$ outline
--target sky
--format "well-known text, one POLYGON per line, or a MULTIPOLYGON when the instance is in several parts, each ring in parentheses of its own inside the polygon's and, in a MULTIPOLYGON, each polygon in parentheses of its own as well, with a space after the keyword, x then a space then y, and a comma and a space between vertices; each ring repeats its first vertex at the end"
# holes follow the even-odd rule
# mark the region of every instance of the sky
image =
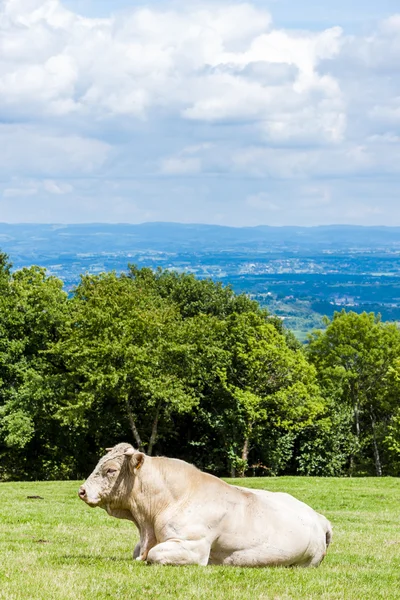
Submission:
POLYGON ((133 0, 0 0, 0 222, 58 223, 170 221, 188 223, 206 223, 232 226, 353 224, 366 225, 400 225, 400 5, 398 0, 255 0, 251 2, 172 0, 145 2, 133 0))

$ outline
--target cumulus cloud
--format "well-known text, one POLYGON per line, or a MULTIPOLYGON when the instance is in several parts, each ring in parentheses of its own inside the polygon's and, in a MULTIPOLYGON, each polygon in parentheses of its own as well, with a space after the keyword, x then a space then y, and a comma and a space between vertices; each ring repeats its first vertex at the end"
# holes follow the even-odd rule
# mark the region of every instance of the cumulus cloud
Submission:
POLYGON ((248 4, 220 5, 211 4, 206 8, 157 9, 143 8, 134 10, 128 15, 106 19, 88 19, 66 10, 58 0, 4 0, 0 19, 3 61, 0 66, 0 97, 3 110, 27 116, 40 113, 61 116, 77 113, 102 118, 119 115, 134 118, 148 118, 152 110, 162 109, 188 119, 203 121, 220 121, 232 119, 252 119, 263 122, 264 133, 274 138, 307 135, 308 129, 306 123, 318 112, 318 128, 312 128, 312 135, 334 140, 342 138, 345 122, 340 88, 334 78, 318 72, 317 67, 321 60, 333 58, 340 50, 341 30, 336 27, 322 32, 302 34, 273 30, 269 14, 248 4), (287 76, 276 82, 277 68, 286 68, 287 76), (293 127, 296 113, 303 122, 302 127, 293 127), (258 64, 265 67, 258 72, 250 67, 258 64))
MULTIPOLYGON (((89 18, 67 9, 61 0, 3 0, 0 5, 0 172, 3 179, 3 199, 30 197, 32 202, 48 196, 61 202, 81 188, 81 201, 105 216, 121 217, 123 209, 135 218, 145 215, 168 219, 161 202, 146 213, 146 194, 164 196, 164 185, 157 180, 182 178, 184 187, 190 178, 207 178, 208 192, 193 190, 194 197, 206 202, 217 191, 216 177, 237 178, 236 189, 242 188, 236 214, 275 212, 286 202, 250 185, 249 180, 298 181, 297 192, 289 195, 301 210, 325 211, 322 218, 333 218, 334 194, 319 179, 398 175, 400 168, 400 77, 400 13, 384 19, 364 35, 349 35, 336 22, 326 29, 311 31, 277 28, 270 13, 250 2, 168 3, 134 8, 102 18, 89 18), (115 201, 114 214, 103 198, 104 178, 110 181, 131 180, 130 186, 124 185, 123 196, 106 186, 115 201), (143 211, 132 181, 142 178, 143 211), (135 208, 128 211, 129 197, 135 197, 135 208), (80 179, 78 187, 66 180, 80 179)), ((195 219, 208 220, 192 207, 186 205, 195 219)), ((222 204, 214 212, 221 219, 228 214, 222 204)), ((362 210, 366 216, 377 212, 362 210)))

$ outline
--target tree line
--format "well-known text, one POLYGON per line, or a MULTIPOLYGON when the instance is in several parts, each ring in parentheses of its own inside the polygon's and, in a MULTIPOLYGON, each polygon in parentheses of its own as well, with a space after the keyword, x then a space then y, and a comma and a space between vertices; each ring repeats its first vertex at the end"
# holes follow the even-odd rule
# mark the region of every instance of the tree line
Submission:
POLYGON ((80 478, 86 476, 106 447, 127 440, 145 452, 180 457, 218 475, 398 475, 400 470, 400 332, 395 323, 382 323, 378 315, 340 312, 325 321, 326 329, 313 332, 307 345, 303 347, 277 317, 270 314, 255 301, 211 280, 198 280, 194 275, 130 266, 125 274, 112 272, 84 276, 70 295, 63 290, 63 282, 36 265, 13 272, 7 255, 0 252, 0 480, 80 478))

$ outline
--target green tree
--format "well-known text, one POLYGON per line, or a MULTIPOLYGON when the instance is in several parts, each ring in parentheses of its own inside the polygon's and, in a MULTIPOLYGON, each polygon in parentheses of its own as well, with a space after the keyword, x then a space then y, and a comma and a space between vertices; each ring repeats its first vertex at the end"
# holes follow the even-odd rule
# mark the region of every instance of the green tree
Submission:
POLYGON ((239 470, 242 474, 248 465, 249 454, 252 444, 256 443, 263 448, 263 438, 269 436, 273 430, 280 438, 293 439, 298 432, 312 423, 323 410, 324 406, 316 380, 315 369, 309 365, 302 351, 290 349, 284 336, 278 332, 273 324, 265 321, 253 312, 240 315, 232 315, 228 320, 228 330, 226 341, 231 354, 231 363, 225 384, 232 397, 235 412, 234 419, 241 424, 241 432, 242 440, 240 456, 236 458, 236 464, 242 466, 239 470))
POLYGON ((400 476, 400 404, 399 400, 400 396, 400 357, 393 361, 393 364, 389 367, 385 381, 385 388, 382 400, 386 410, 386 419, 383 437, 383 444, 387 460, 390 466, 390 474, 400 476))
POLYGON ((160 419, 168 418, 172 412, 189 412, 197 400, 182 374, 182 357, 185 353, 185 345, 180 338, 179 331, 182 321, 175 307, 158 296, 152 288, 125 276, 110 273, 97 276, 84 276, 71 301, 70 319, 66 324, 62 338, 52 349, 53 357, 62 365, 66 373, 63 404, 58 415, 67 422, 71 419, 84 427, 89 428, 91 418, 96 411, 105 422, 116 407, 128 422, 136 445, 151 454, 157 439, 160 419))
POLYGON ((62 290, 62 282, 53 277, 47 277, 45 270, 38 267, 25 268, 11 275, 7 264, 3 274, 3 291, 0 300, 0 440, 3 446, 3 468, 25 476, 30 460, 32 475, 43 475, 44 464, 60 441, 52 416, 55 400, 54 390, 50 389, 46 383, 47 361, 45 353, 48 345, 56 340, 64 318, 67 296, 62 290), (40 455, 33 468, 33 457, 40 455))
POLYGON ((260 308, 258 303, 244 294, 237 295, 230 286, 225 286, 221 283, 208 279, 197 279, 195 275, 159 269, 155 272, 147 268, 139 269, 133 265, 129 265, 130 276, 145 287, 154 287, 161 297, 175 304, 183 318, 193 317, 199 315, 208 315, 223 319, 232 313, 257 312, 267 317, 268 312, 260 308))
POLYGON ((354 436, 353 449, 349 457, 350 473, 355 472, 357 459, 360 464, 371 457, 369 448, 372 452, 376 475, 380 476, 383 472, 382 455, 382 441, 386 434, 387 424, 399 403, 388 386, 391 372, 395 367, 396 361, 400 355, 400 332, 396 324, 382 323, 379 316, 374 314, 347 312, 343 311, 334 315, 332 321, 326 320, 326 330, 313 333, 308 348, 308 356, 317 369, 320 382, 327 397, 334 399, 338 406, 338 410, 351 409, 353 417, 353 431, 348 434, 354 436))

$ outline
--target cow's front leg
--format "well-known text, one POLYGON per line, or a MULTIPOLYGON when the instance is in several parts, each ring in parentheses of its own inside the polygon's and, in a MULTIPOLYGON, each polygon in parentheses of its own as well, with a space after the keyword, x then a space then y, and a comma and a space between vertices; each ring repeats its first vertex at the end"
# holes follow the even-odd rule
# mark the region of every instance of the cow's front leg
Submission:
POLYGON ((157 543, 153 528, 143 528, 140 533, 140 542, 136 545, 133 556, 135 560, 140 561, 146 561, 149 552, 157 543))
POLYGON ((138 560, 140 556, 141 552, 141 544, 142 543, 138 542, 135 547, 134 550, 133 554, 133 558, 134 560, 138 560))
POLYGON ((156 545, 148 552, 147 561, 151 563, 170 565, 187 565, 194 564, 207 566, 210 552, 210 544, 204 540, 171 540, 156 545))

